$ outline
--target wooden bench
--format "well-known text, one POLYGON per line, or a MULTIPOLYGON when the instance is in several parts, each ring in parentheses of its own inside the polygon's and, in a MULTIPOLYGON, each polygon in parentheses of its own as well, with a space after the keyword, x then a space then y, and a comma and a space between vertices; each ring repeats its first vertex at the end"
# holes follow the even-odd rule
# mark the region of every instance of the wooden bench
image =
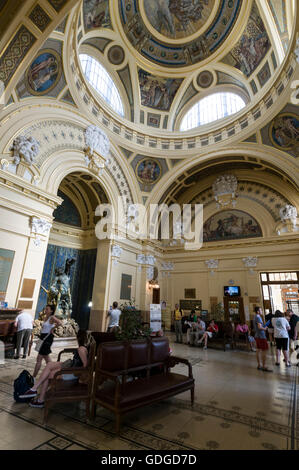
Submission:
POLYGON ((122 415, 137 408, 145 406, 189 390, 191 391, 191 405, 194 401, 194 382, 191 365, 186 359, 170 356, 168 339, 164 337, 130 342, 118 341, 100 344, 97 355, 94 386, 92 400, 92 416, 95 417, 97 404, 112 411, 116 417, 116 432, 119 433, 122 415), (172 372, 170 369, 180 362, 188 366, 188 376, 172 372), (155 374, 150 373, 155 369, 155 374))

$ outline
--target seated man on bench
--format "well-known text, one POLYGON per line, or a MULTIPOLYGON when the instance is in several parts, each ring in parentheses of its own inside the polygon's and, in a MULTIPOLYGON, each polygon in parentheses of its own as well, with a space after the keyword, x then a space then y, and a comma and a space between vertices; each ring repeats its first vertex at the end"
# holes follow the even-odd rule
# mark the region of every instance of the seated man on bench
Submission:
POLYGON ((197 316, 197 320, 192 326, 192 330, 190 334, 190 344, 191 346, 195 345, 199 343, 199 339, 204 335, 206 328, 205 322, 202 320, 200 315, 197 316))

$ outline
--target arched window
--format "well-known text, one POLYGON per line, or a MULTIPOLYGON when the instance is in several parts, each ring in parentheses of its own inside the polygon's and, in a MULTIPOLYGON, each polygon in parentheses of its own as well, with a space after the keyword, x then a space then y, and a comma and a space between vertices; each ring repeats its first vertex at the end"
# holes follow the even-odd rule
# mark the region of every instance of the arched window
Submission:
POLYGON ((83 71, 88 81, 102 97, 119 115, 124 116, 124 111, 122 101, 118 90, 113 81, 113 80, 104 67, 96 60, 92 57, 86 54, 80 54, 80 59, 83 71))
POLYGON ((234 93, 226 92, 220 92, 218 93, 212 94, 202 99, 193 106, 185 115, 181 123, 180 130, 182 131, 186 131, 204 124, 207 124, 235 113, 242 109, 246 104, 240 96, 234 93))

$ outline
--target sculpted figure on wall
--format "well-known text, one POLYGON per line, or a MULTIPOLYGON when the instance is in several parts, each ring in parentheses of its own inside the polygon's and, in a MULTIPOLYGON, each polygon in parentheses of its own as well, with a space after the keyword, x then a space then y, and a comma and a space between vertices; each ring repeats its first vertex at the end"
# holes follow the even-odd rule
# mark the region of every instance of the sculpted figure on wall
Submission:
POLYGON ((39 152, 39 144, 34 137, 28 137, 21 135, 16 138, 13 143, 11 150, 13 150, 14 163, 17 165, 19 164, 23 157, 25 161, 30 166, 34 163, 37 156, 39 152))

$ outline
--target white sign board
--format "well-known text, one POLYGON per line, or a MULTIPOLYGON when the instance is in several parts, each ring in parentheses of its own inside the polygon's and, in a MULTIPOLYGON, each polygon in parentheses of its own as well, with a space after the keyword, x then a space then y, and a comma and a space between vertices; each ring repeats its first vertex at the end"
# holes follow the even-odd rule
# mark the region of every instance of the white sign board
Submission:
POLYGON ((160 330, 161 328, 161 305, 159 304, 150 304, 150 327, 153 332, 156 332, 160 330))

